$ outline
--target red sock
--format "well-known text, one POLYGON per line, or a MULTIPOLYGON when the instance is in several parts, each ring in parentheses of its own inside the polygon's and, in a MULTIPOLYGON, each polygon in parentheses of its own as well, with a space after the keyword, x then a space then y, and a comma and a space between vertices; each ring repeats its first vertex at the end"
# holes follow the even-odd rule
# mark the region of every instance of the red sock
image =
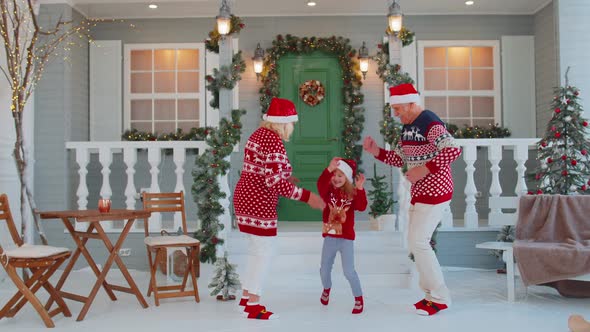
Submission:
POLYGON ((321 296, 320 300, 323 305, 328 305, 329 301, 330 290, 332 290, 329 287, 328 289, 324 289, 321 296))
POLYGON ((355 297, 355 303, 354 307, 352 311, 352 314, 359 314, 363 312, 364 307, 364 303, 362 295, 357 297, 355 297))
POLYGON ((243 306, 244 307, 246 306, 249 299, 249 297, 246 297, 242 296, 241 300, 240 298, 239 306, 243 306))
POLYGON ((425 305, 424 303, 420 308, 417 308, 416 313, 420 315, 429 316, 431 316, 438 313, 439 312, 448 308, 449 307, 445 304, 438 303, 430 301, 426 301, 425 305))

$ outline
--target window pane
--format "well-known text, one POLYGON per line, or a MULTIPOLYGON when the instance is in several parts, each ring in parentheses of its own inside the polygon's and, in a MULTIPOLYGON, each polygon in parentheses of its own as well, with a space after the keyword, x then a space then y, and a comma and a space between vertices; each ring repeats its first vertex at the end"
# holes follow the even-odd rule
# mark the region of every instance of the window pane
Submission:
POLYGON ((473 79, 473 83, 472 90, 494 90, 494 76, 493 78, 494 73, 493 69, 475 69, 472 71, 473 79))
POLYGON ((155 84, 154 88, 156 93, 171 93, 175 92, 175 72, 155 72, 155 84))
POLYGON ((198 128, 199 126, 199 121, 184 121, 178 123, 178 127, 184 131, 182 132, 186 132, 186 133, 190 132, 192 128, 198 128))
POLYGON ((424 81, 425 90, 446 90, 446 70, 424 70, 424 81))
POLYGON ((175 122, 157 122, 154 124, 155 130, 155 132, 159 134, 164 134, 176 132, 176 129, 175 122))
POLYGON ((138 131, 147 132, 152 132, 152 122, 131 122, 131 128, 133 129, 137 129, 138 131))
POLYGON ((449 87, 448 85, 449 90, 469 90, 469 69, 449 69, 448 73, 449 77, 449 87))
POLYGON ((155 51, 155 63, 154 61, 155 70, 175 70, 175 51, 171 49, 160 49, 155 51))
POLYGON ((444 118, 442 117, 447 117, 446 101, 446 97, 426 97, 424 98, 425 102, 425 109, 431 110, 432 112, 436 113, 439 117, 444 118))
POLYGON ((473 119, 473 124, 474 126, 477 125, 481 127, 488 127, 494 124, 494 119, 492 118, 487 118, 483 119, 473 119))
POLYGON ((152 100, 131 100, 131 120, 152 120, 152 100))
POLYGON ((152 73, 131 73, 131 93, 152 93, 152 73))
POLYGON ((469 67, 470 65, 469 56, 470 58, 470 48, 466 47, 448 47, 448 67, 469 67))
POLYGON ((154 116, 155 120, 175 120, 175 100, 171 99, 172 100, 154 100, 154 116))
POLYGON ((494 97, 473 97, 473 117, 487 117, 494 118, 494 97))
POLYGON ((131 50, 131 71, 146 70, 152 70, 152 50, 131 50))
POLYGON ((428 68, 429 67, 446 67, 446 49, 443 47, 424 47, 424 67, 428 68))
POLYGON ((449 118, 447 123, 449 124, 453 124, 459 127, 460 129, 465 125, 471 126, 471 120, 468 118, 449 118))
POLYGON ((199 120, 199 99, 183 99, 178 101, 178 120, 199 120))
POLYGON ((493 47, 472 47, 472 66, 477 67, 493 67, 493 47))
POLYGON ((178 72, 178 92, 185 93, 194 93, 199 92, 199 72, 178 72))
POLYGON ((449 116, 454 118, 459 117, 470 117, 470 97, 449 97, 449 116))
POLYGON ((178 49, 177 52, 177 59, 178 63, 177 70, 199 70, 199 49, 178 49))

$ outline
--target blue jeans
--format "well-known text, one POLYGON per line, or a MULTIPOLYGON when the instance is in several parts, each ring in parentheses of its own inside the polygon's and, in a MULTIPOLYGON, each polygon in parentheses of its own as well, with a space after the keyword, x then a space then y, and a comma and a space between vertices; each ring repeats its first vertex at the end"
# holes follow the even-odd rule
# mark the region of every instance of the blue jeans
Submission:
POLYGON ((352 292, 355 297, 362 296, 362 291, 359 278, 354 266, 354 241, 340 238, 335 238, 327 236, 324 239, 322 250, 320 273, 322 283, 324 288, 327 289, 332 288, 331 273, 337 252, 339 251, 341 256, 342 264, 344 275, 349 282, 352 290, 352 292))

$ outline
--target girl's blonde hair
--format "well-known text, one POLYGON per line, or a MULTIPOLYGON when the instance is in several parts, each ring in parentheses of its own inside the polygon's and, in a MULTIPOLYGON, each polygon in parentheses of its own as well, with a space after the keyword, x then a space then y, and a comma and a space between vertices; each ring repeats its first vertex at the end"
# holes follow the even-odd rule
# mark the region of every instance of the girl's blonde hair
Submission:
POLYGON ((294 128, 294 124, 293 122, 287 123, 276 123, 262 120, 259 127, 263 127, 268 129, 278 134, 281 139, 287 142, 288 142, 293 132, 294 128))
MULTIPOLYGON (((353 198, 355 196, 356 192, 354 185, 347 179, 346 179, 344 184, 340 189, 344 191, 348 196, 349 198, 353 198)), ((333 172, 339 172, 343 174, 344 174, 341 170, 337 169, 333 172)))

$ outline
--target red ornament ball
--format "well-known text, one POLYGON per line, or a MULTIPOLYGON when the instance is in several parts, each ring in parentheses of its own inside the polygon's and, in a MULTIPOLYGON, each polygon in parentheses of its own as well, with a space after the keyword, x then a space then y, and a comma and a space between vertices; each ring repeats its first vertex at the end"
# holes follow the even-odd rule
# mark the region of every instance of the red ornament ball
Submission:
POLYGON ((572 166, 576 166, 577 165, 577 161, 576 160, 572 160, 571 163, 572 166))
POLYGON ((563 170, 561 174, 564 176, 567 176, 568 174, 567 170, 564 170, 564 172, 563 170))
POLYGON ((537 190, 537 194, 540 194, 538 195, 543 194, 542 190, 540 189, 539 189, 537 190))
POLYGON ((585 185, 583 185, 580 189, 584 191, 588 190, 587 189, 587 186, 585 185))
POLYGON ((578 96, 579 95, 579 91, 576 90, 574 93, 575 96, 578 96))
POLYGON ((560 138, 561 136, 562 135, 558 132, 556 132, 555 135, 556 138, 560 138))
POLYGON ((561 159, 565 161, 567 158, 564 154, 561 158, 561 159))
POLYGON ((587 121, 583 121, 582 124, 584 127, 588 126, 588 122, 587 121))
POLYGON ((586 155, 587 154, 587 150, 583 149, 582 148, 581 153, 582 155, 586 155))
POLYGON ((535 177, 536 180, 539 180, 541 178, 541 174, 536 174, 535 177))
POLYGON ((527 194, 529 195, 533 195, 533 192, 532 191, 528 191, 527 194))
POLYGON ((219 241, 217 237, 213 237, 211 240, 212 244, 216 245, 219 241))
POLYGON ((547 163, 552 163, 553 161, 554 160, 550 157, 548 158, 547 159, 547 163))
POLYGON ((544 140, 542 143, 541 141, 541 145, 542 147, 546 147, 547 145, 547 144, 544 140))
POLYGON ((554 111, 556 111, 554 112, 559 114, 561 112, 560 108, 556 108, 554 111))

